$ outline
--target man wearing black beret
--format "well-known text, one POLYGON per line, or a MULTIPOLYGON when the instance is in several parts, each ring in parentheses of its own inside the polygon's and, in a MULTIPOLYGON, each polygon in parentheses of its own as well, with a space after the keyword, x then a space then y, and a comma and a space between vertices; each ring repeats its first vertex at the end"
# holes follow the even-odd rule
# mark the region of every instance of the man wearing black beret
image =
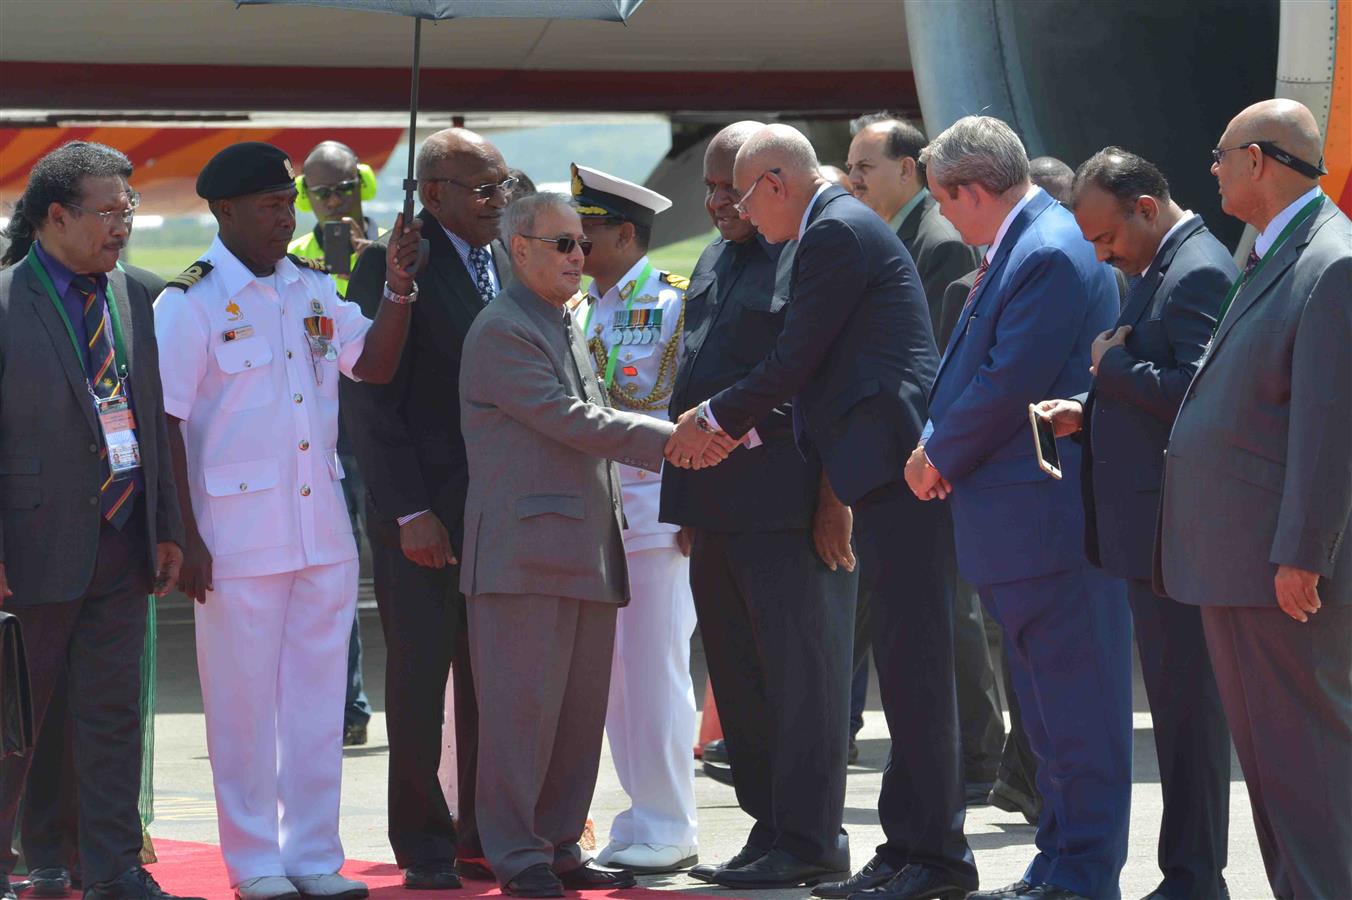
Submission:
POLYGON ((341 485, 344 474, 336 453, 339 378, 385 382, 395 373, 408 330, 420 228, 397 221, 389 246, 384 300, 373 322, 337 294, 332 280, 309 261, 286 253, 296 224, 294 171, 284 152, 268 144, 249 142, 226 147, 205 166, 196 185, 218 223, 220 234, 203 257, 169 284, 154 306, 172 453, 187 537, 180 589, 196 601, 197 648, 223 855, 238 900, 366 897, 367 887, 337 874, 344 860, 338 829, 347 644, 357 593, 357 551, 341 485))

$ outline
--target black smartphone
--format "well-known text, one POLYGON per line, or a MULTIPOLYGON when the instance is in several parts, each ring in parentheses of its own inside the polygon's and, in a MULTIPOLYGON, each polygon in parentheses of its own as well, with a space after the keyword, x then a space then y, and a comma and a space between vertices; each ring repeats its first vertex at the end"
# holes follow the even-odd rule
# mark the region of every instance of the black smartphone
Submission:
POLYGON ((1040 468, 1054 479, 1061 479, 1062 475, 1056 441, 1055 429, 1051 419, 1040 414, 1035 404, 1029 404, 1030 425, 1032 429, 1037 460, 1040 468))
POLYGON ((345 221, 323 222, 322 229, 322 238, 324 253, 324 260, 331 273, 345 275, 351 274, 351 266, 352 244, 350 227, 345 221))

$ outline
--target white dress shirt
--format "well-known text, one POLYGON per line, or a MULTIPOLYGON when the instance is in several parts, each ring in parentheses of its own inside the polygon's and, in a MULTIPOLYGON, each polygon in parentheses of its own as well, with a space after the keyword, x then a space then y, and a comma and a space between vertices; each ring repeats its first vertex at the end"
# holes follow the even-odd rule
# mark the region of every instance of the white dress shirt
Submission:
POLYGON ((1316 186, 1298 198, 1286 207, 1273 218, 1255 240, 1254 251, 1261 258, 1265 256, 1283 230, 1306 204, 1310 203, 1321 191, 1320 187, 1316 186))

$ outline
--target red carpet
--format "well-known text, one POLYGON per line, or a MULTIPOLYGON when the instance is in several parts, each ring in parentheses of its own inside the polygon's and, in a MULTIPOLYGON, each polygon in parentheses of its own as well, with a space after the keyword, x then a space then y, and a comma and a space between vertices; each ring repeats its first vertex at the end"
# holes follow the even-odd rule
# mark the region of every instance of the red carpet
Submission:
MULTIPOLYGON (((154 838, 154 846, 160 862, 147 868, 165 890, 175 895, 203 897, 207 900, 233 900, 233 892, 229 886, 223 861, 218 848, 214 845, 154 838)), ((422 891, 410 894, 401 887, 401 872, 394 864, 349 860, 342 870, 343 875, 368 883, 373 898, 407 900, 411 898, 503 896, 496 885, 488 882, 466 881, 463 890, 442 892, 422 891)), ((670 892, 637 888, 629 890, 612 892, 593 891, 567 894, 569 898, 625 900, 656 900, 664 897, 671 900, 670 892)), ((712 895, 683 894, 681 900, 704 897, 712 895)), ((727 894, 716 900, 728 900, 727 894)))

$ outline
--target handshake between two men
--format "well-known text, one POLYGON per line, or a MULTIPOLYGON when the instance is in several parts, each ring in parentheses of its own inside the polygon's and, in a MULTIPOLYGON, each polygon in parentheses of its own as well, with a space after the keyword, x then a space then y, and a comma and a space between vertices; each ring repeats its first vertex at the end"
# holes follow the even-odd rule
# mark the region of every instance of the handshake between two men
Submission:
POLYGON ((714 466, 725 460, 743 441, 729 435, 720 429, 709 414, 707 401, 685 412, 678 417, 675 430, 664 448, 664 456, 669 463, 678 467, 697 470, 714 466))

